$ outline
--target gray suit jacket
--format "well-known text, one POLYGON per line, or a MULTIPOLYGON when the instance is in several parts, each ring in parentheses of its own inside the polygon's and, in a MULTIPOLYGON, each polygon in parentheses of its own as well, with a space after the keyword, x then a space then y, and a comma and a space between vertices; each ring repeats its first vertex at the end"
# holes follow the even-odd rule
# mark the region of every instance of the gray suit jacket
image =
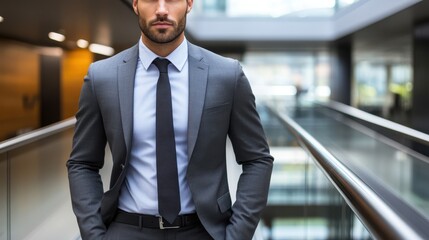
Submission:
MULTIPOLYGON (((188 145, 189 163, 186 175, 199 218, 206 229, 214 239, 251 239, 259 219, 260 214, 266 204, 273 159, 270 155, 268 147, 255 105, 254 97, 247 79, 237 61, 225 58, 189 43, 189 104, 188 145), (231 140, 237 160, 243 169, 237 188, 236 201, 232 207, 227 181, 225 149, 227 135, 231 140)), ((108 59, 96 62, 91 65, 82 87, 71 156, 67 163, 73 209, 76 216, 83 239, 101 239, 115 214, 120 190, 126 175, 131 147, 133 123, 133 103, 134 81, 138 56, 138 44, 108 59), (112 151, 113 165, 109 190, 104 193, 99 171, 103 166, 106 142, 112 151)))

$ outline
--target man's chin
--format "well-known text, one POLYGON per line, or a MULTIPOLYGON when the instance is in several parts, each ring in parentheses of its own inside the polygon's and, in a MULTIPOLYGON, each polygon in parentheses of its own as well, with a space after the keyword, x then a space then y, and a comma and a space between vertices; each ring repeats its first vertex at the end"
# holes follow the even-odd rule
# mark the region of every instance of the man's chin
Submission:
POLYGON ((152 41, 158 44, 164 44, 172 42, 174 39, 164 38, 154 38, 156 39, 152 39, 152 41))
POLYGON ((152 38, 149 38, 154 42, 160 44, 164 44, 172 42, 178 38, 178 36, 176 36, 176 37, 165 34, 155 34, 157 35, 153 35, 152 38))

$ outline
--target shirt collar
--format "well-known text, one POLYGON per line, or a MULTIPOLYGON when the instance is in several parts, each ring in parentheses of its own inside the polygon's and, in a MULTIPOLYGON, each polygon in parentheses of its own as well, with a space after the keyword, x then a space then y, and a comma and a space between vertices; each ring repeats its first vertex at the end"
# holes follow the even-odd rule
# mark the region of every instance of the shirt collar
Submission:
MULTIPOLYGON (((176 68, 179 72, 182 71, 183 67, 184 67, 188 57, 188 46, 186 38, 185 38, 183 42, 171 53, 166 57, 176 68)), ((141 38, 140 37, 139 44, 139 59, 142 63, 144 68, 148 70, 154 59, 158 58, 159 56, 157 55, 144 45, 141 38)))

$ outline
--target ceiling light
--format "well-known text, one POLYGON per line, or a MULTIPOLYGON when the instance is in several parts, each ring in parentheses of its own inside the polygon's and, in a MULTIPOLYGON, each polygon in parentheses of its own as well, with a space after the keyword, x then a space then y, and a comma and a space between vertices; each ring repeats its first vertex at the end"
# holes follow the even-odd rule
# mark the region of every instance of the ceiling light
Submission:
POLYGON ((4 19, 1 15, 0 18, 0 23, 4 21, 4 19))
POLYGON ((53 41, 63 42, 65 40, 65 36, 62 34, 54 32, 50 32, 48 35, 50 39, 55 40, 53 41))
POLYGON ((79 39, 76 44, 77 44, 78 47, 83 48, 87 48, 89 44, 88 41, 87 41, 83 39, 79 39))
POLYGON ((110 56, 114 54, 114 49, 111 47, 99 44, 90 44, 89 47, 89 49, 91 52, 103 55, 110 56))
POLYGON ((51 56, 57 56, 59 57, 63 55, 63 49, 59 47, 39 47, 39 51, 42 55, 51 56))

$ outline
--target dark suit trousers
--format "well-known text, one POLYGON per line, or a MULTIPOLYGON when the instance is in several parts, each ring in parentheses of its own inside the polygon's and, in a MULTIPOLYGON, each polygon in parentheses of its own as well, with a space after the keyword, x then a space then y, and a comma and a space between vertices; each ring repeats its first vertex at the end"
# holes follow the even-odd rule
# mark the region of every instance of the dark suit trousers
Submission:
POLYGON ((164 230, 148 228, 140 228, 136 226, 115 222, 112 222, 109 227, 107 232, 103 240, 213 240, 201 224, 185 227, 178 229, 166 229, 164 230))

